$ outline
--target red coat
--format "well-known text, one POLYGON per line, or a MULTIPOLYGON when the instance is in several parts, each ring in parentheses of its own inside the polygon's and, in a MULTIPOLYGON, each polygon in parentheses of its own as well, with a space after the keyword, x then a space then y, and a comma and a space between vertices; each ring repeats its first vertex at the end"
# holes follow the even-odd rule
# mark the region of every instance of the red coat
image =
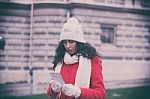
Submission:
MULTIPOLYGON (((92 68, 91 73, 91 77, 90 88, 80 88, 81 90, 81 94, 79 98, 80 99, 105 99, 105 89, 103 80, 102 71, 102 62, 100 58, 98 57, 94 57, 96 58, 91 59, 91 64, 92 68)), ((60 72, 66 84, 70 83, 74 85, 75 81, 76 72, 78 68, 79 63, 74 63, 76 64, 72 64, 72 66, 68 66, 67 64, 63 64, 62 69, 61 67, 61 72, 60 72)), ((53 97, 57 94, 52 93, 50 85, 49 84, 47 91, 48 96, 51 97, 53 97)), ((62 92, 60 99, 75 99, 72 97, 65 96, 62 92)))

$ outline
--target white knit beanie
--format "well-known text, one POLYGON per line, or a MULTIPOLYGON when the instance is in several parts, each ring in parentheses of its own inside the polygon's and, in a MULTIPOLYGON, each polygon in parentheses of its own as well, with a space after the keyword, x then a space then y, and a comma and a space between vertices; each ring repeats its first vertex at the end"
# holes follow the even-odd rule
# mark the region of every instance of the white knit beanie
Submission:
POLYGON ((86 43, 86 42, 83 35, 82 27, 79 23, 79 22, 76 18, 72 17, 73 18, 68 19, 68 21, 64 24, 62 29, 61 32, 60 37, 60 41, 65 40, 72 40, 77 41, 82 43, 86 43))

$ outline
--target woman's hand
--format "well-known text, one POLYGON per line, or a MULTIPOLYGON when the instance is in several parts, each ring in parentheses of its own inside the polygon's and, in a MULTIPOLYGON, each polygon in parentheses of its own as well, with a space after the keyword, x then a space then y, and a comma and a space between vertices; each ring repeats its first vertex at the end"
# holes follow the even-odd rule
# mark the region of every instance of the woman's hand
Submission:
POLYGON ((51 80, 50 83, 52 90, 54 93, 58 93, 62 91, 61 90, 62 85, 58 82, 55 80, 51 80))
POLYGON ((65 95, 70 96, 72 96, 76 98, 80 97, 81 93, 81 92, 80 88, 75 86, 71 84, 65 84, 63 85, 62 86, 62 91, 65 95))

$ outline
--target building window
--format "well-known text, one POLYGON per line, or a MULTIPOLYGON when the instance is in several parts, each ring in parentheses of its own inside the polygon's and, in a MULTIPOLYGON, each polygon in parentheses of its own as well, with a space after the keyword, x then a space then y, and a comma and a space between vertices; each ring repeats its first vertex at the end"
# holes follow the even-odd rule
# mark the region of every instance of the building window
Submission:
POLYGON ((146 7, 150 8, 150 1, 148 0, 142 0, 141 5, 144 7, 146 7))
POLYGON ((102 31, 100 38, 102 43, 113 44, 115 44, 115 39, 116 29, 116 25, 106 24, 101 24, 101 33, 102 31))

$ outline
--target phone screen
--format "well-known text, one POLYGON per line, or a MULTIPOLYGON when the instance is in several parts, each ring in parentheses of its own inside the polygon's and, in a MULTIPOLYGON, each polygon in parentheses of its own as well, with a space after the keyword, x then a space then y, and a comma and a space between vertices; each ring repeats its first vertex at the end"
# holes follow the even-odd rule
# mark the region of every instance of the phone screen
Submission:
POLYGON ((53 79, 57 81, 61 84, 64 85, 62 84, 66 84, 65 83, 60 73, 50 73, 50 74, 52 78, 53 79))

